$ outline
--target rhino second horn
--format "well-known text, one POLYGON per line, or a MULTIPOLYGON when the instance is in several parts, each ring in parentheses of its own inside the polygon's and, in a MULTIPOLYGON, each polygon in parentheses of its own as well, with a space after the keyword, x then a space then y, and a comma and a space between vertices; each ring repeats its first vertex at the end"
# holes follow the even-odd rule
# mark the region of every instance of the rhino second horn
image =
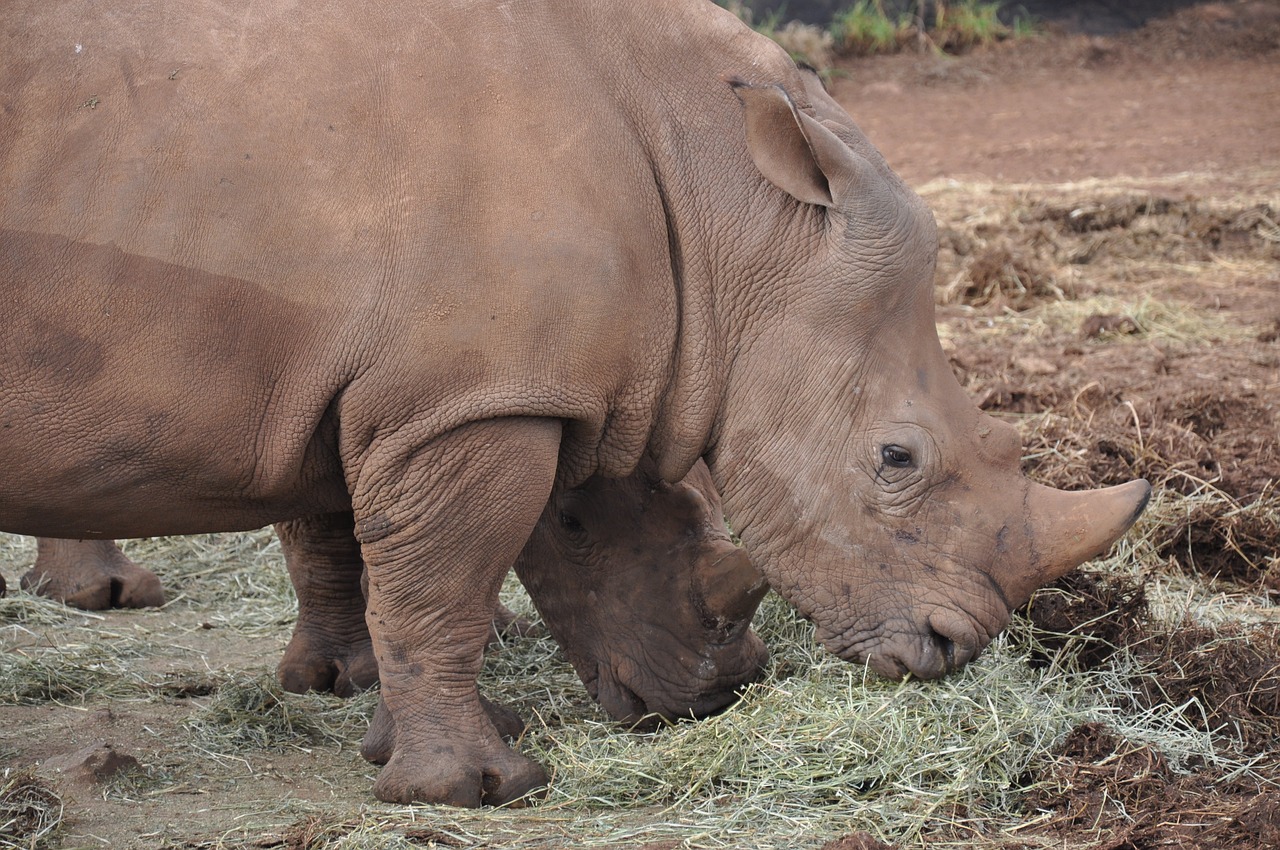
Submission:
POLYGON ((750 621, 769 587, 763 575, 755 568, 745 550, 734 547, 720 558, 699 568, 694 579, 695 602, 704 618, 715 623, 715 628, 730 629, 750 621))
POLYGON ((1050 583, 1090 559, 1104 554, 1135 522, 1147 505, 1152 489, 1146 480, 1140 479, 1124 484, 1093 491, 1065 491, 1031 483, 1026 504, 1033 536, 1032 540, 1034 553, 1033 572, 1021 586, 1006 588, 1010 602, 1017 606, 1023 604, 1037 587, 1050 583))

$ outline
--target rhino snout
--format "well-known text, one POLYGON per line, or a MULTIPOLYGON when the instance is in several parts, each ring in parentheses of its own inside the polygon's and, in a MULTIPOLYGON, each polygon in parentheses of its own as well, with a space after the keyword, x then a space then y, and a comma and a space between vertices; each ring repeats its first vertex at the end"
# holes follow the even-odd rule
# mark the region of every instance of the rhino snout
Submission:
POLYGON ((679 671, 677 666, 658 667, 638 664, 635 659, 624 657, 597 661, 593 676, 583 678, 588 690, 612 718, 642 730, 654 728, 659 720, 698 719, 718 713, 736 702, 745 686, 759 679, 767 665, 769 655, 764 643, 754 632, 746 631, 733 643, 733 652, 726 656, 718 653, 702 657, 695 671, 679 671), (664 678, 675 674, 678 680, 664 678))
POLYGON ((823 638, 824 646, 844 660, 865 665, 873 672, 888 679, 900 679, 909 674, 919 679, 935 679, 957 670, 978 657, 992 639, 1007 623, 1007 616, 988 629, 964 613, 937 608, 907 628, 895 632, 890 624, 882 624, 871 633, 847 634, 823 638))
POLYGON ((621 722, 639 724, 650 712, 645 702, 635 691, 628 687, 606 662, 602 661, 598 664, 595 678, 585 681, 588 692, 605 710, 613 718, 621 722))

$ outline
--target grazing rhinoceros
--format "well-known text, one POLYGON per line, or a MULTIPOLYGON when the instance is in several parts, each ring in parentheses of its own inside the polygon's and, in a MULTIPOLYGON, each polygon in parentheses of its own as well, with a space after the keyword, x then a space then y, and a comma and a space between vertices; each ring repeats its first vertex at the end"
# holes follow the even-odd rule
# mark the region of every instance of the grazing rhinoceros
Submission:
POLYGON ((383 800, 474 804, 511 802, 547 781, 540 766, 505 747, 474 686, 500 581, 528 540, 553 485, 628 474, 646 454, 673 483, 705 455, 731 522, 772 587, 810 618, 831 651, 887 675, 938 676, 976 656, 1034 589, 1108 547, 1132 522, 1150 494, 1145 481, 1091 493, 1058 492, 1022 478, 1015 430, 979 412, 952 377, 932 320, 935 225, 923 203, 895 176, 845 113, 777 47, 707 1, 531 0, 516 3, 386 2, 251 3, 105 4, 76 0, 13 0, 3 5, 0 62, 0 267, 6 323, 0 354, 0 529, 81 538, 201 532, 351 512, 369 578, 368 622, 396 743, 374 789, 383 800))
MULTIPOLYGON (((515 565, 550 632, 571 660, 590 692, 614 718, 634 724, 649 714, 670 718, 704 716, 732 702, 740 686, 758 677, 767 659, 767 650, 748 625, 768 586, 743 549, 734 545, 725 525, 720 501, 705 465, 699 461, 682 481, 670 485, 658 478, 651 461, 644 460, 636 471, 622 479, 594 477, 575 488, 556 488, 515 565)), ((329 690, 345 696, 378 680, 360 583, 362 560, 348 514, 277 524, 277 529, 299 602, 299 620, 278 671, 282 684, 290 691, 329 690)), ((511 613, 499 605, 495 626, 510 621, 511 613)))

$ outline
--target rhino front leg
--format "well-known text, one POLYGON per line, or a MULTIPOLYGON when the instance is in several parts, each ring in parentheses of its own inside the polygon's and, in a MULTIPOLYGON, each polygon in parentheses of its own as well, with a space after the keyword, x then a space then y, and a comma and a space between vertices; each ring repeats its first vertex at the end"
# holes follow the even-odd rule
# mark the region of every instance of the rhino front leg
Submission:
POLYGON ((359 545, 355 538, 353 514, 344 513, 309 517, 275 524, 298 601, 298 617, 291 640, 278 667, 278 677, 285 690, 300 693, 310 690, 328 691, 347 697, 378 682, 378 670, 365 617, 365 604, 361 584, 363 564, 359 545))
POLYGON ((510 418, 463 425, 423 447, 398 443, 395 435, 382 436, 379 448, 359 459, 353 491, 357 534, 368 571, 367 619, 382 681, 382 697, 389 722, 371 729, 361 752, 385 757, 390 733, 394 747, 374 787, 381 800, 404 803, 417 801, 475 807, 510 803, 547 784, 542 767, 507 748, 486 711, 476 684, 501 582, 532 530, 547 499, 555 475, 561 427, 556 420, 510 418))
POLYGON ((164 604, 164 593, 159 579, 151 572, 133 563, 112 540, 79 540, 44 538, 37 538, 37 559, 31 570, 21 577, 22 589, 61 601, 68 605, 85 610, 102 610, 110 608, 133 608, 158 607, 164 604))

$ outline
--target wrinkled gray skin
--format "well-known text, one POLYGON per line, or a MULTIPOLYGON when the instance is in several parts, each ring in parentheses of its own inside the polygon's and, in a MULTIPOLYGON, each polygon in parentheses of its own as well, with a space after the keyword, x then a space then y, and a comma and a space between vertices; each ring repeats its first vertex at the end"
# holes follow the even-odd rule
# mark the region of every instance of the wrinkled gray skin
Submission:
POLYGON ((0 134, 0 267, 7 333, 0 339, 0 529, 47 537, 104 538, 236 529, 350 512, 369 577, 368 622, 396 745, 373 790, 381 799, 474 805, 511 802, 547 782, 542 768, 504 745, 474 685, 501 580, 528 540, 554 486, 631 473, 644 455, 673 483, 705 456, 731 522, 771 586, 812 620, 831 651, 887 675, 938 676, 976 656, 1034 589, 1108 547, 1132 522, 1150 494, 1145 481, 1093 493, 1058 493, 1021 477, 1017 434, 975 408, 953 378, 933 326, 934 221, 844 113, 780 48, 713 4, 688 0, 541 0, 488 4, 394 0, 376 4, 266 0, 241 8, 210 1, 116 6, 80 0, 10 0, 0 8, 0 86, 7 131, 0 134))

